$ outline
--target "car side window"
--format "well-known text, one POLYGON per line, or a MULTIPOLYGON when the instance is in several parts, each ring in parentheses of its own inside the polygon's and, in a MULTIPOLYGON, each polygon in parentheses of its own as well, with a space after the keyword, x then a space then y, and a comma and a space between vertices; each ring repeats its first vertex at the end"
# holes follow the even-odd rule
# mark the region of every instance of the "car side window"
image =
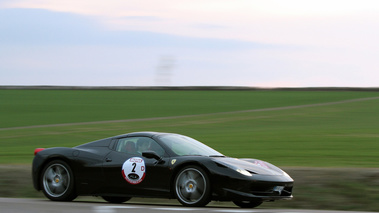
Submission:
POLYGON ((136 145, 134 141, 130 140, 127 138, 122 138, 124 139, 120 139, 117 144, 116 151, 121 152, 127 153, 130 154, 136 154, 136 145))
POLYGON ((142 152, 147 151, 152 151, 156 152, 159 156, 163 156, 165 153, 164 149, 155 141, 152 139, 148 137, 127 137, 129 138, 125 138, 119 139, 119 140, 116 147, 116 151, 125 153, 130 154, 138 155, 142 156, 142 152))

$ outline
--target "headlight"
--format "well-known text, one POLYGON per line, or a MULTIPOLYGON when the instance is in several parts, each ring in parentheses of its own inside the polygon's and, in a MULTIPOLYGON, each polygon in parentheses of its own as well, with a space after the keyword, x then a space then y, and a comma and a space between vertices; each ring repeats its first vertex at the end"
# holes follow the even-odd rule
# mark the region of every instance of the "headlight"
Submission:
POLYGON ((244 169, 238 169, 240 168, 236 169, 236 171, 246 176, 252 176, 252 174, 246 170, 244 169))

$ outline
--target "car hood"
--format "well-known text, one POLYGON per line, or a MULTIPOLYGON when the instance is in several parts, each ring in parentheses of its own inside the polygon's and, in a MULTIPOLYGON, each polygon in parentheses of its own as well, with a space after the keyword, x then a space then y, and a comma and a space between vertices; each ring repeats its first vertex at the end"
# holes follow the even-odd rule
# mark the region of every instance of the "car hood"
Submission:
POLYGON ((267 162, 255 159, 241 159, 225 157, 223 158, 214 158, 215 162, 233 169, 244 169, 251 173, 253 173, 263 175, 287 175, 284 171, 277 167, 267 162))

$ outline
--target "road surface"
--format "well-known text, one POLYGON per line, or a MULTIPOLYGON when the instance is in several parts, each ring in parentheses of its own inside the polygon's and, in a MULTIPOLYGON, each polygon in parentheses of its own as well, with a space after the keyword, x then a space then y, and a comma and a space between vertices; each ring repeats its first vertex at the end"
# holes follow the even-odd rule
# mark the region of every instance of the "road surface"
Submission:
MULTIPOLYGON (((101 202, 76 201, 72 202, 55 202, 44 199, 32 199, 10 198, 0 198, 0 213, 65 213, 69 212, 82 213, 180 213, 225 213, 299 213, 344 213, 344 211, 331 211, 309 210, 278 209, 243 209, 235 207, 213 207, 191 208, 178 205, 152 205, 131 203, 117 204, 112 204, 101 202)), ((350 211, 347 213, 369 213, 367 212, 357 212, 350 211)))

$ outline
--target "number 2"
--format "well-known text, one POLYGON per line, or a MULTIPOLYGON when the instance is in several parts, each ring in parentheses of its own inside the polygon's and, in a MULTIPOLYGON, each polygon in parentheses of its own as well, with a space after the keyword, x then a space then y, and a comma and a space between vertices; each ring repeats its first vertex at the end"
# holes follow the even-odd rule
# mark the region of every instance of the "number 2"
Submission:
POLYGON ((135 169, 137 164, 135 163, 132 164, 133 167, 132 172, 136 172, 135 169))

